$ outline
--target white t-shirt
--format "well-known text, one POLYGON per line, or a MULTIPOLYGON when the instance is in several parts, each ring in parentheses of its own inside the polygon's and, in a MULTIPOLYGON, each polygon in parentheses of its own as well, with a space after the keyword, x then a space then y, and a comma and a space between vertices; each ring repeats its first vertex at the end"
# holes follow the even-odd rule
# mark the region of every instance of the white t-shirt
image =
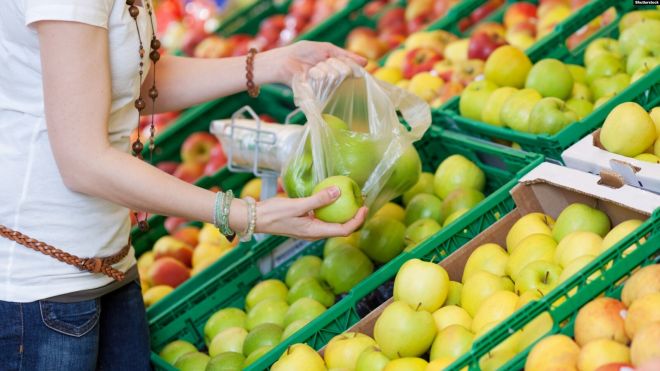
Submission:
MULTIPOLYGON (((45 121, 41 66, 38 36, 31 23, 41 20, 75 21, 108 29, 112 86, 112 101, 108 127, 108 137, 113 147, 128 152, 130 133, 137 124, 138 115, 133 103, 138 94, 139 42, 135 25, 123 0, 4 0, 0 17, 0 224, 47 243, 79 257, 101 257, 113 255, 127 243, 130 229, 129 210, 105 200, 74 192, 65 187, 52 153, 45 121)), ((101 287, 113 281, 105 275, 86 272, 4 238, 0 236, 0 301, 29 302, 67 293, 101 287)), ((151 35, 147 12, 141 7, 138 21, 146 51, 144 59, 145 75, 150 64, 148 58, 151 35)), ((114 266, 124 272, 136 263, 132 249, 127 257, 114 266)), ((90 85, 90 92, 96 90, 90 85)))

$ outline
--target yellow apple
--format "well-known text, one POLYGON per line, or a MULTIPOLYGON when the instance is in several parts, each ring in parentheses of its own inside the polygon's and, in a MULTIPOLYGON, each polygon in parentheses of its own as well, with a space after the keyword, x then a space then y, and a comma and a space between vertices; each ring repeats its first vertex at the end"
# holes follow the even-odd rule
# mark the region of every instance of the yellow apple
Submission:
POLYGON ((574 323, 574 337, 579 346, 583 346, 592 341, 599 339, 610 339, 626 345, 630 340, 626 334, 624 326, 624 321, 627 311, 625 305, 618 300, 607 297, 603 297, 592 300, 579 310, 574 323))
POLYGON ((444 54, 445 58, 455 63, 460 63, 460 62, 468 60, 468 50, 470 39, 466 38, 467 39, 462 39, 451 42, 445 47, 444 54))
POLYGON ((453 281, 449 281, 449 291, 447 297, 444 304, 445 306, 452 305, 456 305, 460 304, 461 297, 462 293, 463 284, 459 282, 453 281))
POLYGON ((403 79, 403 74, 401 70, 395 67, 381 67, 372 75, 378 79, 394 85, 403 79))
POLYGON ((406 357, 389 361, 383 370, 384 371, 425 371, 427 367, 428 362, 423 359, 415 357, 406 357))
POLYGON ((444 80, 428 72, 422 72, 413 76, 407 89, 412 93, 418 96, 427 102, 431 101, 440 94, 440 90, 444 84, 444 80))
POLYGON ((226 237, 222 235, 218 229, 214 225, 209 223, 205 223, 201 229, 198 236, 198 240, 199 244, 206 243, 218 245, 223 249, 228 249, 234 246, 238 243, 238 239, 235 239, 234 242, 229 242, 226 237))
POLYGON ((472 323, 472 319, 470 315, 462 308, 456 305, 449 305, 441 308, 437 310, 433 313, 433 316, 438 332, 451 325, 460 325, 470 330, 472 323))
POLYGON ((485 325, 493 323, 498 323, 504 320, 515 312, 519 300, 519 296, 509 291, 498 291, 483 301, 472 321, 472 329, 475 333, 479 333, 485 325))
POLYGON ((639 330, 633 339, 630 347, 631 353, 631 358, 633 365, 640 366, 655 358, 660 358, 660 321, 656 321, 639 330))
MULTIPOLYGON (((521 332, 517 331, 509 336, 508 338, 497 345, 489 352, 507 352, 509 351, 514 352, 518 352, 520 348, 519 348, 521 332)), ((491 323, 483 326, 481 331, 475 334, 475 340, 480 338, 491 330, 499 324, 497 323, 491 323)))
POLYGON ((557 246, 555 253, 555 260, 561 267, 565 268, 571 262, 579 257, 588 255, 595 256, 599 256, 602 251, 602 243, 603 239, 596 233, 584 231, 577 231, 569 234, 564 237, 557 246))
POLYGON ((501 277, 495 275, 489 272, 479 271, 472 276, 464 285, 461 298, 461 306, 472 316, 476 315, 483 302, 494 293, 506 289, 505 284, 501 277))
POLYGON ((622 291, 621 297, 623 302, 626 306, 630 307, 633 302, 646 295, 656 292, 660 292, 660 264, 653 264, 642 268, 632 274, 630 278, 626 282, 622 291))
POLYGON ((528 236, 517 244, 511 253, 506 268, 506 273, 515 281, 520 271, 528 264, 532 262, 541 260, 551 262, 553 261, 557 244, 553 238, 546 234, 534 234, 528 236))
POLYGON ((625 329, 627 334, 630 338, 634 338, 637 332, 651 323, 658 321, 660 321, 660 300, 660 292, 654 292, 641 297, 636 300, 629 306, 627 315, 625 321, 625 329))
POLYGON ((399 205, 392 202, 388 202, 377 211, 372 217, 373 218, 379 216, 384 216, 392 218, 397 220, 403 223, 405 216, 405 212, 404 208, 399 205))
POLYGON ((402 70, 406 59, 407 52, 402 49, 398 49, 400 50, 395 50, 390 54, 385 62, 384 66, 387 67, 398 68, 396 69, 402 70))
MULTIPOLYGON (((430 362, 427 366, 427 367, 425 371, 443 371, 457 359, 454 357, 441 357, 430 362)), ((462 371, 467 371, 467 367, 461 370, 462 371)))
POLYGON ((602 127, 600 134, 600 140, 604 148, 608 151, 629 157, 634 157, 642 153, 654 143, 658 136, 654 122, 644 108, 635 102, 625 102, 614 108, 608 115, 602 127))
POLYGON ((580 347, 569 337, 562 334, 548 336, 536 344, 530 352, 525 363, 525 371, 578 371, 577 367, 578 357, 580 353, 580 347))
POLYGON ((480 359, 479 363, 479 367, 481 371, 493 371, 501 369, 501 368, 517 355, 517 352, 509 350, 501 350, 499 351, 492 351, 487 354, 480 359))
POLYGON ((325 371, 326 369, 323 359, 320 356, 313 348, 305 344, 294 344, 285 351, 276 363, 272 366, 271 371, 325 371))
MULTIPOLYGON (((595 255, 585 255, 571 261, 563 270, 559 278, 560 283, 566 281, 584 268, 588 264, 595 259, 595 255)), ((599 275, 597 271, 593 276, 589 277, 589 280, 591 280, 599 275)))
POLYGON ((649 113, 652 120, 653 121, 656 128, 656 134, 659 139, 660 137, 660 107, 654 107, 649 113))
POLYGON ((446 299, 449 287, 449 276, 445 269, 439 265, 431 262, 425 262, 419 259, 412 259, 403 264, 399 270, 395 278, 393 292, 393 296, 394 300, 400 300, 404 301, 414 308, 431 312, 435 311, 442 306, 446 299))
POLYGON ((349 332, 335 336, 326 347, 324 354, 325 364, 330 368, 339 368, 344 367, 350 369, 354 369, 358 358, 364 350, 371 346, 375 346, 376 342, 370 337, 360 333, 352 332, 349 332))
POLYGON ((524 85, 528 74, 532 67, 532 63, 525 53, 516 47, 506 45, 498 48, 489 56, 486 62, 484 71, 486 79, 491 81, 499 86, 509 86, 521 89, 524 85))
POLYGON ((487 243, 476 248, 470 255, 465 265, 462 280, 463 284, 475 273, 479 271, 486 271, 498 276, 504 276, 509 256, 503 248, 494 243, 487 243))
POLYGON ((510 87, 500 87, 492 92, 486 101, 481 113, 481 117, 482 121, 495 126, 501 127, 505 126, 500 117, 500 112, 504 103, 517 89, 510 87))
MULTIPOLYGON (((630 234, 640 226, 643 222, 637 219, 633 219, 622 222, 616 226, 604 237, 603 242, 603 251, 605 251, 624 238, 630 234)), ((626 254, 633 250, 638 246, 636 244, 625 250, 623 254, 626 254)), ((644 242, 646 238, 642 238, 639 242, 644 242)))
POLYGON ((579 371, 595 371, 601 366, 611 363, 630 363, 630 351, 627 346, 610 339, 598 339, 584 345, 580 350, 577 363, 579 371))
POLYGON ((520 218, 512 227, 507 234, 506 239, 507 250, 512 253, 516 245, 518 245, 523 239, 532 234, 546 234, 552 237, 552 228, 555 222, 553 218, 542 213, 530 213, 520 218))
POLYGON ((521 352, 548 333, 553 327, 553 320, 548 312, 544 312, 531 321, 521 329, 518 343, 518 347, 521 352))
POLYGON ((460 325, 452 325, 445 328, 436 335, 430 351, 430 360, 432 361, 439 358, 448 357, 459 357, 470 350, 473 341, 476 336, 470 330, 460 325))

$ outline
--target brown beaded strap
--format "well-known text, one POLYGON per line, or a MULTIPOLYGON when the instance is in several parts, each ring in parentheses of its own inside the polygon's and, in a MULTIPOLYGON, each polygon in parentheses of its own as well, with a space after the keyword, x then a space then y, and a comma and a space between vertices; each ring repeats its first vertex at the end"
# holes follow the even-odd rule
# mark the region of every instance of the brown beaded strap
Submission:
POLYGON ((116 281, 123 281, 124 277, 124 273, 110 266, 120 261, 127 255, 130 250, 130 242, 116 254, 108 257, 100 258, 82 258, 72 255, 45 243, 29 237, 19 232, 0 225, 0 235, 16 242, 24 246, 52 257, 62 262, 93 273, 102 273, 112 278, 116 281))
POLYGON ((256 86, 253 80, 254 76, 254 61, 257 50, 254 48, 250 48, 247 55, 246 62, 246 79, 247 91, 250 97, 255 98, 259 95, 260 91, 260 87, 256 86))

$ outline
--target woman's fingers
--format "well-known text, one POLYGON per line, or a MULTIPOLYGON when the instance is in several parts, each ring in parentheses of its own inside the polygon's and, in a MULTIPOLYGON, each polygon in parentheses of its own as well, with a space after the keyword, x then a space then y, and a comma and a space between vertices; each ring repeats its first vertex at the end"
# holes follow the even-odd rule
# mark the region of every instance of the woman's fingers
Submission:
POLYGON ((367 59, 357 54, 333 45, 332 44, 332 49, 330 52, 331 56, 339 58, 347 58, 364 67, 367 63, 367 59))
POLYGON ((309 197, 296 199, 295 200, 297 203, 296 211, 297 215, 306 215, 313 210, 330 204, 336 200, 340 196, 341 192, 337 186, 333 186, 325 189, 309 197))
POLYGON ((337 223, 326 223, 319 220, 315 219, 308 233, 311 238, 325 238, 339 236, 347 236, 359 228, 363 223, 366 217, 368 211, 366 207, 362 207, 357 212, 353 218, 345 223, 341 224, 337 223))

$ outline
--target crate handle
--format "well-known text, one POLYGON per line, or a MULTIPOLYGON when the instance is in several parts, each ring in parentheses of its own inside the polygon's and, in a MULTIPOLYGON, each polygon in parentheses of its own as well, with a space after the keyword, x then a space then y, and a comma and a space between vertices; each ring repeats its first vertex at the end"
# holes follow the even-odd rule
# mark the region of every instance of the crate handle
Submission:
POLYGON ((614 189, 618 189, 624 186, 625 182, 622 176, 616 172, 608 169, 604 169, 599 173, 600 178, 597 183, 597 184, 606 186, 614 189))

